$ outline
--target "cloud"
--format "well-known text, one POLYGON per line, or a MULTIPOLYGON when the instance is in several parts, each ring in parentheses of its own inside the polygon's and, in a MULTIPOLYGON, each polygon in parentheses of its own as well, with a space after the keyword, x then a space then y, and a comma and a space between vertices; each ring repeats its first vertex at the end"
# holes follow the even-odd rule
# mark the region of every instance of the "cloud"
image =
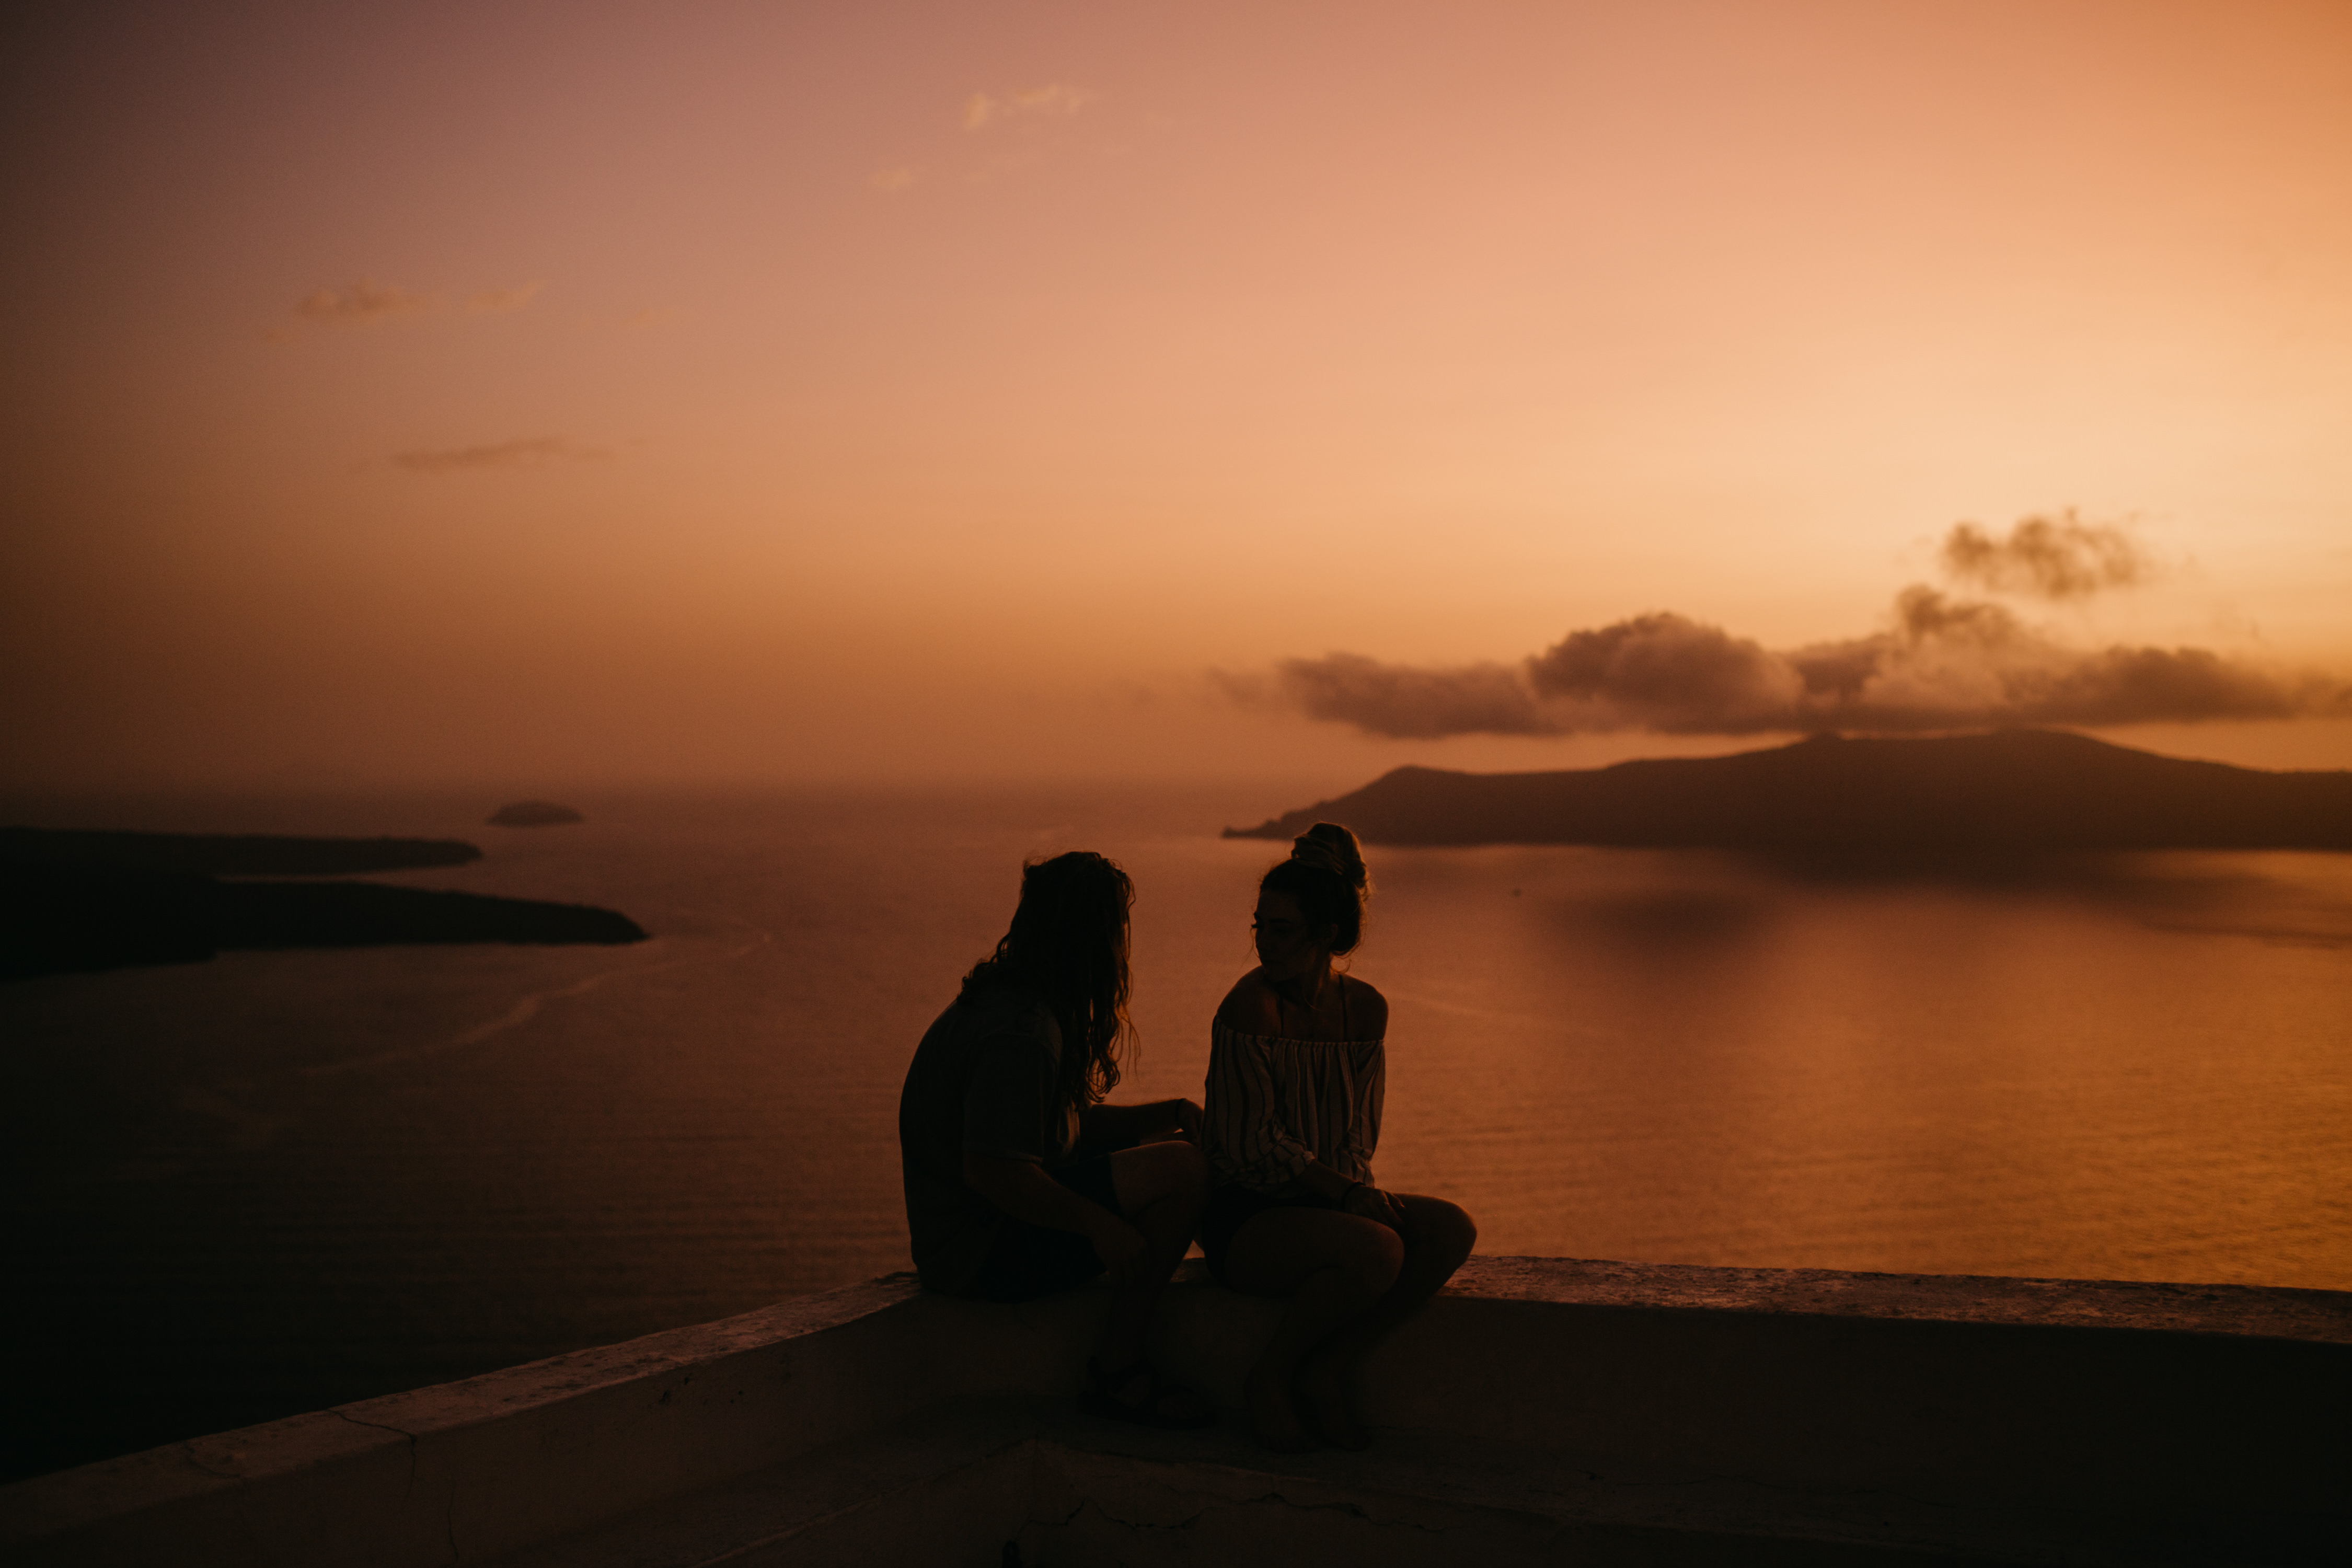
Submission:
POLYGON ((1676 615, 1659 612, 1576 633, 1515 665, 1490 663, 1438 668, 1389 664, 1349 653, 1282 661, 1269 688, 1226 681, 1229 695, 1292 707, 1311 717, 1394 738, 1429 739, 1458 734, 1564 734, 1639 729, 1669 733, 1742 734, 1825 730, 1895 733, 2024 724, 2097 725, 2352 715, 2352 684, 2316 673, 2273 670, 2199 647, 2116 647, 2070 649, 2029 630, 1998 605, 1955 601, 1923 584, 1904 591, 1890 631, 1781 652, 1676 615))
POLYGON ((917 182, 917 174, 912 168, 901 164, 877 170, 869 178, 869 185, 875 190, 894 195, 908 189, 917 182))
POLYGON ((467 300, 466 309, 472 313, 504 313, 520 310, 528 305, 542 285, 541 281, 535 280, 515 288, 478 291, 467 300))
POLYGON ((1802 679, 1789 663, 1757 644, 1671 614, 1658 612, 1591 631, 1572 632, 1556 646, 1525 661, 1525 679, 1550 712, 1562 718, 1580 714, 1585 728, 1619 728, 1630 721, 1643 727, 1674 731, 1727 726, 1741 731, 1776 728, 1803 690, 1802 679))
MULTIPOLYGON (((1728 735, 1824 730, 1906 732, 2026 724, 2088 725, 2352 716, 2352 683, 2320 672, 2277 669, 2196 647, 2074 647, 2029 625, 2007 606, 1915 584, 1898 593, 1882 630, 1781 651, 1675 614, 1657 611, 1570 635, 1518 662, 1433 667, 1390 664, 1349 652, 1281 661, 1268 679, 1221 677, 1228 696, 1250 705, 1277 705, 1374 734, 1419 740, 1460 734, 1542 735, 1627 730, 1728 735)), ((2114 526, 2084 524, 2071 512, 2024 519, 2002 540, 1963 523, 1947 536, 1943 560, 1954 578, 2062 601, 2144 581, 2151 571, 2136 543, 2114 526)))
POLYGON ((2106 589, 2135 586, 2155 574, 2136 541, 2118 525, 2084 523, 2070 508, 2053 517, 2030 516, 2015 523, 2007 538, 1997 540, 1972 523, 1958 523, 1947 534, 1939 557, 1945 571, 1954 580, 1990 591, 2027 595, 2054 600, 2084 598, 2106 589))
POLYGON ((442 301, 437 295, 417 293, 398 286, 362 279, 341 289, 320 289, 295 305, 293 313, 303 320, 324 324, 365 325, 396 316, 436 310, 442 301))
POLYGON ((1023 116, 1072 116, 1100 95, 1068 84, 1055 83, 993 97, 984 92, 974 92, 966 102, 963 119, 964 130, 976 133, 998 122, 1023 116))
MULTIPOLYGON (((1280 696, 1315 719, 1348 722, 1372 732, 1416 740, 1468 732, 1515 734, 1546 732, 1548 728, 1535 695, 1517 668, 1493 663, 1435 668, 1383 664, 1361 656, 1336 653, 1320 659, 1289 659, 1276 667, 1276 684, 1280 696)), ((1240 693, 1229 679, 1227 689, 1240 693)))
MULTIPOLYGON (((438 312, 446 302, 441 295, 363 279, 339 289, 320 288, 295 303, 291 313, 307 327, 369 326, 396 317, 438 312)), ((525 309, 543 285, 536 280, 512 288, 483 289, 467 297, 463 307, 468 314, 506 313, 525 309)), ((289 342, 300 334, 301 328, 268 331, 265 335, 272 342, 289 342)))
POLYGON ((413 473, 431 475, 492 469, 535 468, 560 459, 595 460, 611 455, 605 448, 578 447, 561 437, 536 437, 461 448, 415 451, 393 455, 392 463, 413 473))

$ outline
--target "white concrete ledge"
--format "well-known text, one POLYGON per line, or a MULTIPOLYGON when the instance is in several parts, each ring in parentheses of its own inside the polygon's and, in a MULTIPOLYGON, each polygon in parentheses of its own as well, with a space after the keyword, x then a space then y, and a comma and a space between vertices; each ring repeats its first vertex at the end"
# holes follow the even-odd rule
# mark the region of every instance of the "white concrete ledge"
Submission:
MULTIPOLYGON (((415 1564, 483 1562, 530 1554, 542 1563, 602 1561, 599 1540, 616 1547, 684 1507, 694 1520, 727 1517, 734 1542, 718 1554, 804 1562, 918 1555, 994 1565, 1009 1538, 1046 1562, 1094 1562, 1110 1537, 1056 1523, 1057 1499, 1121 1475, 1223 1518, 1260 1517, 1217 1489, 1319 1489, 1344 1502, 1318 1517, 1335 1530, 1373 1506, 1470 1510, 1464 1519, 1508 1515, 1509 1486, 1467 1501, 1437 1457, 1475 1452, 1530 1498, 1510 1550, 1486 1525, 1457 1537, 1496 1562, 1613 1519, 1643 1537, 1680 1530, 1753 1553, 1762 1540, 1942 1552, 1948 1561, 2146 1562, 2151 1539, 2203 1544, 2183 1561, 2307 1562, 2314 1548, 2352 1545, 2352 1294, 2244 1288, 1731 1270, 1531 1258, 1475 1258, 1439 1300, 1383 1347, 1369 1372, 1370 1418, 1391 1435, 1372 1456, 1323 1455, 1286 1466, 1248 1451, 1235 1432, 1177 1437, 1068 1424, 1065 1413, 1106 1298, 1080 1290, 1014 1309, 926 1297, 897 1275, 718 1322, 146 1452, 0 1489, 0 1539, 11 1563, 415 1564), (1659 1476, 1709 1496, 1874 1499, 1894 1526, 1698 1510, 1697 1524, 1643 1515, 1659 1476), (1636 1479, 1583 1488, 1556 1485, 1562 1469, 1636 1479)), ((1187 1277, 1171 1294, 1158 1353, 1165 1366, 1231 1407, 1276 1306, 1187 1277)), ((1117 1549, 1135 1561, 1205 1562, 1199 1529, 1117 1549)), ((610 1561, 712 1562, 704 1533, 681 1526, 660 1551, 610 1561)), ((1066 1520, 1110 1519, 1086 1496, 1066 1520)))

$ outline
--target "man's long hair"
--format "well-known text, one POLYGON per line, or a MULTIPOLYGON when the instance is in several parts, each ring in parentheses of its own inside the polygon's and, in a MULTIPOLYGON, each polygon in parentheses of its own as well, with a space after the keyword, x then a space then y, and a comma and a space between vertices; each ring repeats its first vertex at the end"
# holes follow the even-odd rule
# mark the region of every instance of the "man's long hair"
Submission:
POLYGON ((982 986, 1010 983, 1038 993, 1055 1011, 1064 1039, 1059 1093, 1065 1106, 1080 1107, 1100 1101, 1120 1080, 1116 1048, 1129 1030, 1127 1009, 1129 994, 1129 914, 1133 900, 1133 882, 1117 864, 1098 854, 1078 850, 1024 866, 1020 900, 1009 929, 990 957, 979 962, 963 979, 961 995, 968 998, 982 986))

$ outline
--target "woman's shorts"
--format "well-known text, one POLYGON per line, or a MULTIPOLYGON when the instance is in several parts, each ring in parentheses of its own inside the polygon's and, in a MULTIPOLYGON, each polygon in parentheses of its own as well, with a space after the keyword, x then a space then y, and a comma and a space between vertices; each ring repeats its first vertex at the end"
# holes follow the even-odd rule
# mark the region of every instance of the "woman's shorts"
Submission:
POLYGON ((1277 1208, 1300 1208, 1341 1212, 1341 1203, 1302 1189, 1286 1189, 1273 1194, 1234 1184, 1224 1184, 1212 1191, 1201 1221, 1200 1240, 1212 1276, 1221 1283, 1226 1282, 1225 1267, 1227 1252, 1236 1234, 1248 1220, 1260 1214, 1277 1208))
MULTIPOLYGON (((1106 1267, 1088 1240, 1076 1232, 1035 1226, 1005 1215, 976 1275, 962 1293, 971 1298, 1013 1304, 1082 1284, 1103 1273, 1106 1267)), ((1110 1168, 1110 1156, 1107 1154, 1048 1168, 1046 1173, 1067 1188, 1123 1217, 1110 1168)))

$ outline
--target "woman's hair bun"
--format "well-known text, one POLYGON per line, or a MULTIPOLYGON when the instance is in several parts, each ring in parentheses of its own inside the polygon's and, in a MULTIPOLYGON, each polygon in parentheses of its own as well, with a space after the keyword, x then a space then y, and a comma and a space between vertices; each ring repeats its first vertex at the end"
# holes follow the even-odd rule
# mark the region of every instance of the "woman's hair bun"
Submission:
POLYGON ((1295 837, 1291 859, 1337 874, 1350 888, 1361 891, 1367 885, 1367 871, 1356 837, 1349 829, 1338 824, 1326 822, 1314 825, 1307 833, 1295 837))
POLYGON ((1367 871, 1354 835, 1346 827, 1333 823, 1318 823, 1295 839, 1291 856, 1269 868, 1260 880, 1260 891, 1277 891, 1296 900, 1309 927, 1329 927, 1333 934, 1328 951, 1335 956, 1351 952, 1360 942, 1368 881, 1367 871))

